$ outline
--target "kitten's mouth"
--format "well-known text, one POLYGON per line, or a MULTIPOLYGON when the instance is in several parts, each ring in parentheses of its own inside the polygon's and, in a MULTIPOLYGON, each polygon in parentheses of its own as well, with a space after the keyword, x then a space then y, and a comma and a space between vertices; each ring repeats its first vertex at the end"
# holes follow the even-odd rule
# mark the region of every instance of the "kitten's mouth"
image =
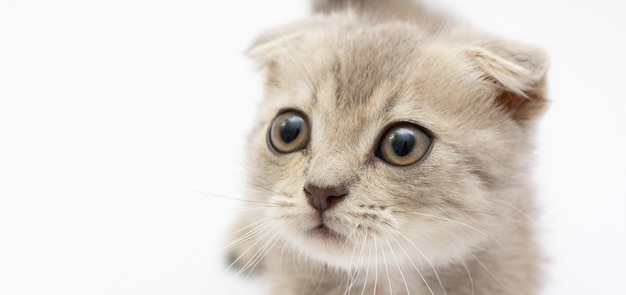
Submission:
POLYGON ((322 239, 328 241, 328 240, 338 242, 345 243, 346 240, 345 237, 333 230, 328 227, 324 224, 322 223, 310 230, 309 229, 309 234, 322 239))

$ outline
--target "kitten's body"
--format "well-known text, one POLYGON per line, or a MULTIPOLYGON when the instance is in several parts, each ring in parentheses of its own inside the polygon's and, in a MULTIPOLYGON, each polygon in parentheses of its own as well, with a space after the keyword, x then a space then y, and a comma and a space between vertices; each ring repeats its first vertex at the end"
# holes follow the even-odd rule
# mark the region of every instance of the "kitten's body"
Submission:
POLYGON ((546 61, 542 53, 528 46, 501 40, 460 27, 443 25, 442 19, 407 1, 395 0, 382 7, 375 1, 317 1, 316 10, 327 13, 268 34, 254 45, 250 53, 267 71, 267 93, 249 143, 249 176, 251 208, 239 218, 231 244, 233 261, 245 271, 259 269, 272 280, 275 294, 537 294, 541 282, 540 257, 533 236, 533 198, 528 173, 533 143, 533 126, 545 107, 544 88, 546 61), (406 166, 395 166, 385 162, 378 152, 386 129, 399 123, 423 127, 432 138, 432 146, 417 163, 406 166), (280 153, 271 147, 272 121, 286 110, 294 110, 307 120, 308 140, 301 150, 280 153), (322 198, 326 207, 314 202, 310 188, 342 188, 341 200, 332 195, 322 198))

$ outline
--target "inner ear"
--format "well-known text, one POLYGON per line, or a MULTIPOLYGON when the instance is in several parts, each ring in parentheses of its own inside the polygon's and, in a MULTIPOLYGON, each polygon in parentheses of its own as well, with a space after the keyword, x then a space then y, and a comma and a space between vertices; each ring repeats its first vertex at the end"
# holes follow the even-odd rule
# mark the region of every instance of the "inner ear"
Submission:
POLYGON ((499 95, 497 96, 496 100, 496 104, 501 106, 508 110, 514 110, 522 108, 527 105, 530 101, 530 99, 525 97, 521 97, 517 94, 515 94, 509 91, 504 91, 499 95))
POLYGON ((514 120, 521 123, 532 120, 542 114, 547 106, 547 101, 545 97, 544 88, 545 80, 542 79, 534 91, 527 92, 522 95, 506 90, 501 91, 496 97, 495 102, 496 105, 505 111, 509 113, 514 120))

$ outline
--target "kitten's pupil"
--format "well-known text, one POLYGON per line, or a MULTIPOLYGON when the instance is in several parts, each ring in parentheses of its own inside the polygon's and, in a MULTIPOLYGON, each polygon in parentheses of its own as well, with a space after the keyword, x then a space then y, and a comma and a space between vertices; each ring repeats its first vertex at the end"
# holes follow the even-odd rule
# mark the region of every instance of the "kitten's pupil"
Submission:
POLYGON ((285 119, 280 125, 280 136, 282 140, 286 143, 290 143, 294 140, 298 138, 304 122, 302 118, 297 116, 292 116, 285 119))
POLYGON ((412 151, 415 146, 415 136, 412 130, 405 128, 400 128, 395 131, 389 138, 392 149, 397 156, 404 157, 408 155, 412 151))

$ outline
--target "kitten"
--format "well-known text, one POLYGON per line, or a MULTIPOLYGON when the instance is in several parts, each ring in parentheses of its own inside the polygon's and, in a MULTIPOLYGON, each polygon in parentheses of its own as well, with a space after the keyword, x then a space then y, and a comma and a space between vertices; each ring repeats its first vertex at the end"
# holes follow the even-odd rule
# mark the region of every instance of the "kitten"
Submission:
POLYGON ((532 220, 535 213, 529 171, 532 155, 534 126, 547 105, 544 90, 547 62, 543 52, 533 47, 479 33, 453 23, 408 0, 315 1, 315 17, 271 32, 256 41, 248 53, 266 72, 266 95, 249 138, 248 160, 249 208, 238 219, 229 245, 231 261, 243 272, 259 271, 272 280, 273 294, 538 294, 541 283, 541 255, 536 244, 532 220))

